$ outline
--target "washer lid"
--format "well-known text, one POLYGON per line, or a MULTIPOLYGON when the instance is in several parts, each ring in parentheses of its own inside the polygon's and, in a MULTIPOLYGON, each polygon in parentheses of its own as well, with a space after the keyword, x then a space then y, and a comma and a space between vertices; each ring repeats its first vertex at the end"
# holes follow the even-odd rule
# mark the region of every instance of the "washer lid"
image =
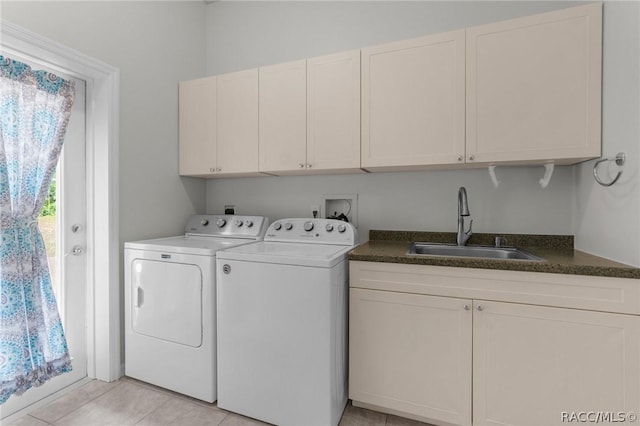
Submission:
POLYGON ((125 243, 125 249, 136 249, 141 250, 200 255, 207 256, 214 256, 217 251, 227 248, 253 243, 253 240, 241 239, 206 237, 186 235, 188 236, 183 236, 144 240, 125 243))
POLYGON ((322 244, 291 243, 279 242, 257 242, 253 244, 236 247, 217 252, 217 259, 238 260, 253 262, 329 268, 335 265, 346 258, 349 251, 356 246, 350 246, 322 244))

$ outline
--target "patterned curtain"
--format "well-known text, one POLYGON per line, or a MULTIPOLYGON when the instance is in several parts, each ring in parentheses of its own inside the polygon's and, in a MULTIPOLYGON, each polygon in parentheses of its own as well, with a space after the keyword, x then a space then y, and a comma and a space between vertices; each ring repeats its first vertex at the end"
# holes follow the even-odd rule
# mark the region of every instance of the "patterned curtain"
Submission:
POLYGON ((71 370, 71 363, 51 281, 43 239, 37 225, 37 219, 49 190, 49 186, 58 161, 74 98, 74 84, 47 72, 32 70, 29 66, 0 55, 0 366, 0 405, 14 394, 19 395, 33 386, 38 386, 53 377, 71 370))

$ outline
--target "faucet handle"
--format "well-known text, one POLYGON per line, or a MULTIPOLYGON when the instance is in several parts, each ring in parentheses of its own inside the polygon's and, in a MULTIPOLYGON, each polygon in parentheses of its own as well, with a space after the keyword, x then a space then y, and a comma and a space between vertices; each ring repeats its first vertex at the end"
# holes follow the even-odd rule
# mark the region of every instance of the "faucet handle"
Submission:
POLYGON ((472 229, 473 219, 471 219, 469 223, 469 230, 464 233, 470 237, 472 234, 472 229))

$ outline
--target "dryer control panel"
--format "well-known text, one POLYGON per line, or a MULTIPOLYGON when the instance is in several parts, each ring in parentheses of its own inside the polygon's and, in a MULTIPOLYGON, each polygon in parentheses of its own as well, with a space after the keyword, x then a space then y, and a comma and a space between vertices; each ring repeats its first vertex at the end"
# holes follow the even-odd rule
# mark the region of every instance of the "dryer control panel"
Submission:
POLYGON ((357 229, 350 223, 339 220, 333 219, 289 218, 291 219, 281 219, 275 222, 270 225, 265 236, 265 241, 294 242, 324 244, 343 245, 348 246, 355 245, 357 240, 357 229))
POLYGON ((268 218, 261 216, 221 215, 194 215, 188 220, 185 231, 187 235, 193 235, 217 237, 238 238, 243 238, 260 240, 263 238, 268 225, 268 218))

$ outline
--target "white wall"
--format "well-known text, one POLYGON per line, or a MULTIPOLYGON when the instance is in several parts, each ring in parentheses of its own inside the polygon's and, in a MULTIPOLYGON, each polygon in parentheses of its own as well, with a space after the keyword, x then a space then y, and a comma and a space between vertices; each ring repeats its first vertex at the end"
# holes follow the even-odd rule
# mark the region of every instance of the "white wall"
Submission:
POLYGON ((31 2, 3 1, 0 10, 1 18, 87 54, 120 69, 120 131, 119 140, 120 198, 120 241, 182 233, 188 216, 205 209, 205 183, 197 179, 178 177, 178 82, 203 76, 205 68, 205 33, 204 4, 199 2, 31 2))
POLYGON ((310 217, 310 205, 322 203, 322 195, 358 193, 358 228, 360 240, 367 241, 369 229, 423 230, 455 232, 457 224, 457 193, 460 186, 466 186, 474 232, 530 233, 535 234, 571 234, 571 195, 572 169, 568 167, 558 167, 549 186, 543 190, 538 183, 545 168, 496 168, 501 183, 498 189, 494 189, 486 169, 479 170, 383 173, 348 175, 285 177, 267 177, 215 180, 208 184, 207 209, 209 213, 222 213, 225 204, 235 204, 239 214, 264 214, 272 220, 285 217, 310 217))
POLYGON ((289 1, 223 1, 210 3, 207 7, 207 74, 212 75, 300 59, 435 33, 578 5, 580 2, 528 1, 372 1, 336 2, 314 1, 293 2, 289 1))
MULTIPOLYGON (((205 184, 202 180, 178 177, 178 82, 203 76, 205 69, 205 35, 204 2, 32 2, 14 2, 2 0, 0 14, 1 18, 75 49, 120 69, 119 198, 120 252, 125 241, 183 233, 186 220, 190 215, 205 211, 205 184)), ((121 336, 121 359, 124 360, 124 332, 121 336)))
MULTIPOLYGON (((368 239, 368 229, 398 229, 456 231, 457 191, 459 186, 467 186, 475 232, 573 234, 572 215, 573 175, 571 167, 558 167, 548 188, 542 190, 538 183, 544 172, 543 167, 497 168, 498 176, 503 182, 498 189, 493 188, 486 170, 444 171, 303 177, 275 177, 211 180, 207 185, 207 212, 222 213, 224 204, 236 204, 240 213, 265 214, 273 220, 284 217, 308 216, 310 204, 318 204, 324 194, 359 193, 359 232, 362 240, 368 239)), ((207 73, 211 75, 304 58, 515 17, 576 5, 571 2, 262 2, 216 2, 207 6, 207 73)))
MULTIPOLYGON (((612 2, 605 5, 604 14, 603 57, 603 155, 613 157, 619 152, 626 152, 627 158, 620 180, 612 187, 606 188, 596 184, 592 176, 594 160, 575 167, 575 195, 574 230, 576 237, 576 248, 625 263, 640 266, 640 192, 638 165, 640 158, 640 2, 612 2)), ((599 166, 599 175, 608 181, 606 164, 599 166)), ((614 165, 611 169, 611 176, 615 176, 617 169, 614 165)))

